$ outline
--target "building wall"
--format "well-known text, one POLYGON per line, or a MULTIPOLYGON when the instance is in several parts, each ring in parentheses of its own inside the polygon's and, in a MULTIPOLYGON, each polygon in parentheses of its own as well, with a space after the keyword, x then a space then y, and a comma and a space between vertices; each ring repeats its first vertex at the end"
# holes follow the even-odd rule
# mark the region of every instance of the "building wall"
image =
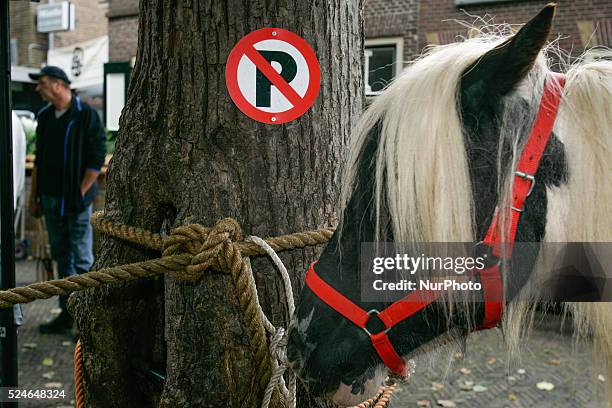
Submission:
MULTIPOLYGON (((473 17, 469 17, 466 13, 475 16, 483 16, 487 14, 495 16, 494 23, 523 24, 531 18, 544 6, 550 2, 545 0, 528 0, 457 7, 452 0, 431 0, 424 1, 420 11, 419 28, 419 48, 423 47, 429 43, 437 42, 442 44, 454 41, 457 35, 467 35, 467 30, 452 19, 473 22, 473 17)), ((559 44, 564 50, 571 51, 575 55, 581 53, 588 45, 592 46, 598 44, 612 46, 612 0, 558 0, 557 14, 555 18, 551 39, 561 35, 559 44), (596 25, 601 28, 595 35, 591 36, 596 25)))
POLYGON ((374 38, 395 37, 403 37, 403 59, 408 60, 413 55, 417 54, 419 49, 418 36, 419 0, 366 0, 364 8, 365 22, 364 21, 365 35, 366 39, 374 38))
MULTIPOLYGON (((444 44, 460 40, 459 36, 468 36, 468 29, 459 24, 455 19, 473 24, 475 16, 495 16, 494 23, 523 24, 536 14, 550 0, 522 0, 487 3, 476 5, 457 7, 453 0, 365 0, 365 24, 366 38, 395 37, 404 37, 404 59, 408 60, 417 55, 427 44, 444 44)), ((612 47, 612 0, 558 0, 557 14, 553 28, 553 36, 560 36, 559 46, 575 55, 579 54, 586 48, 597 45, 612 47)))
POLYGON ((109 10, 107 15, 109 23, 109 62, 116 62, 131 61, 136 55, 138 39, 138 14, 139 0, 110 0, 109 6, 109 10))
POLYGON ((46 59, 47 40, 48 36, 45 34, 38 34, 36 31, 36 15, 37 3, 32 3, 28 1, 9 1, 10 13, 10 35, 11 39, 16 39, 18 52, 17 64, 23 66, 39 67, 46 59), (30 53, 27 49, 30 48, 30 53))
MULTIPOLYGON (((17 40, 18 54, 18 65, 25 66, 40 67, 46 60, 48 44, 48 34, 36 33, 36 11, 39 5, 48 3, 48 0, 44 0, 39 3, 27 1, 10 1, 10 14, 11 38, 17 40)), ((71 0, 76 6, 76 22, 75 31, 54 33, 54 47, 62 47, 106 35, 108 31, 108 21, 106 15, 108 8, 108 2, 104 0, 71 0)))
MULTIPOLYGON (((54 34, 54 47, 62 47, 107 35, 108 31, 108 21, 106 17, 106 13, 108 9, 108 2, 97 0, 69 0, 75 5, 76 15, 75 30, 68 32, 62 32, 54 34)), ((48 1, 40 2, 47 3, 48 1)), ((57 0, 55 2, 60 2, 57 0)))
POLYGON ((131 61, 136 55, 138 35, 138 16, 133 17, 126 17, 114 18, 109 20, 109 62, 116 62, 131 61))

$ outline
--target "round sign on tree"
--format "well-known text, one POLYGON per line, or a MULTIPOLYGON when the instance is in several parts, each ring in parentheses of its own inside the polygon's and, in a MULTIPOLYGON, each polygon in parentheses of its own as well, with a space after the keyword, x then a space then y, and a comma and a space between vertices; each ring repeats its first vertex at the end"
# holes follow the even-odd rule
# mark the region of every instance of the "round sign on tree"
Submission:
POLYGON ((320 70, 318 61, 314 52, 304 39, 289 31, 277 28, 265 28, 253 32, 242 38, 231 51, 226 67, 226 83, 230 96, 238 108, 249 117, 260 122, 271 124, 279 124, 288 122, 297 118, 306 112, 314 102, 318 94, 320 86, 320 70))

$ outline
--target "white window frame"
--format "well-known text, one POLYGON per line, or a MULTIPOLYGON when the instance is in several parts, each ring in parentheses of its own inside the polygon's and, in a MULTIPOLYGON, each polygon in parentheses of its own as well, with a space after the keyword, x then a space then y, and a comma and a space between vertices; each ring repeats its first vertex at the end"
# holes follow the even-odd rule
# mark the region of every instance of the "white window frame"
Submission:
POLYGON ((365 39, 364 44, 364 60, 365 67, 364 71, 365 73, 364 84, 366 96, 373 96, 380 95, 381 91, 374 92, 372 91, 368 91, 369 62, 368 47, 387 46, 395 46, 396 54, 396 60, 394 64, 394 78, 396 78, 401 72, 403 68, 403 49, 404 41, 402 37, 389 37, 385 38, 377 38, 365 39))

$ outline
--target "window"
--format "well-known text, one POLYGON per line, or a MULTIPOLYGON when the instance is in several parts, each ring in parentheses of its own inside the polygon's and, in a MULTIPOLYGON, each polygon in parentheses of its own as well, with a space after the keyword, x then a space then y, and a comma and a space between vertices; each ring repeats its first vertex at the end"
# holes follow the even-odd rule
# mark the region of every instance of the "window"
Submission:
POLYGON ((385 87, 401 72, 403 60, 403 38, 388 38, 384 39, 365 39, 365 80, 366 96, 372 96, 380 94, 385 87))
POLYGON ((10 61, 11 65, 18 65, 18 45, 17 38, 11 38, 10 41, 10 61))

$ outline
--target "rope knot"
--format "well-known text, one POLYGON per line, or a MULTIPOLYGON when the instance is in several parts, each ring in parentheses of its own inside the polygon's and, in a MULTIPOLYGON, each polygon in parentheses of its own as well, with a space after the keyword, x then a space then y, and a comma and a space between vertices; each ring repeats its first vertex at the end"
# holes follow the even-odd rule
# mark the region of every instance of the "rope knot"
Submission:
POLYGON ((228 252, 230 246, 233 250, 234 242, 241 240, 241 232, 238 224, 233 218, 225 218, 217 222, 213 228, 207 228, 199 224, 192 224, 179 227, 171 231, 170 235, 164 242, 163 256, 168 256, 186 252, 192 255, 191 264, 186 266, 185 270, 172 273, 173 277, 181 280, 196 281, 200 278, 202 272, 210 267, 223 272, 227 272, 224 253, 228 252))

